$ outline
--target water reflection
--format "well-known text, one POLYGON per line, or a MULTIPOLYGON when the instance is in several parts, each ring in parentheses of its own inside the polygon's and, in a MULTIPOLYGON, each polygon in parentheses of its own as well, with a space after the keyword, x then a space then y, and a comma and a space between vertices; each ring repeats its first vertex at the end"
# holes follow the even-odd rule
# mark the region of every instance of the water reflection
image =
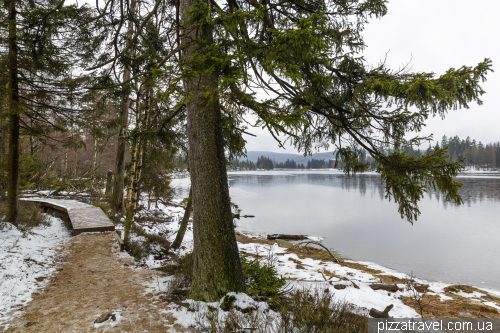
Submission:
MULTIPOLYGON (((382 200, 385 200, 385 187, 379 175, 373 174, 361 174, 351 177, 341 173, 331 174, 316 174, 312 173, 302 174, 280 174, 280 172, 276 172, 271 175, 267 174, 263 175, 241 174, 243 175, 232 174, 229 184, 235 186, 244 184, 250 186, 256 184, 259 186, 279 186, 285 184, 296 184, 306 182, 312 185, 319 186, 338 187, 344 190, 349 191, 353 190, 359 192, 361 196, 365 196, 368 190, 371 196, 376 195, 382 200)), ((497 202, 500 201, 500 177, 482 177, 478 178, 466 177, 459 177, 458 180, 463 183, 463 187, 458 191, 467 206, 486 200, 497 202)), ((431 190, 427 195, 430 198, 442 203, 444 209, 449 205, 455 206, 455 204, 446 201, 443 194, 438 191, 431 190)))

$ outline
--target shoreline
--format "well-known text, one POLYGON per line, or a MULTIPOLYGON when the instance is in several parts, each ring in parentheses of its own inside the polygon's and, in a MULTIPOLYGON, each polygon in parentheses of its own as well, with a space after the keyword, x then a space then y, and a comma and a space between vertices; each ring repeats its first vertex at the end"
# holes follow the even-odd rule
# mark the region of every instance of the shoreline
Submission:
MULTIPOLYGON (((382 310, 389 304, 396 305, 391 312, 392 317, 419 317, 417 304, 413 302, 411 293, 408 289, 408 282, 412 279, 408 275, 372 262, 351 260, 347 259, 339 264, 333 262, 325 250, 317 249, 307 249, 303 251, 282 247, 275 242, 260 238, 254 235, 244 234, 237 231, 237 239, 240 249, 249 250, 257 244, 268 245, 274 244, 275 250, 277 255, 284 258, 277 267, 278 273, 290 273, 288 269, 281 269, 282 262, 288 260, 296 264, 295 270, 302 273, 313 276, 319 271, 322 276, 315 275, 316 280, 312 281, 300 276, 293 276, 293 281, 300 284, 303 280, 307 285, 316 283, 334 287, 334 292, 349 302, 349 298, 353 298, 353 304, 368 312, 367 303, 375 303, 373 309, 382 310), (371 285, 386 284, 388 288, 397 288, 400 290, 373 290, 371 285), (358 299, 358 295, 352 295, 353 293, 364 294, 369 297, 373 297, 374 302, 358 299), (410 315, 408 307, 415 311, 414 316, 410 315), (316 269, 320 266, 324 266, 322 271, 316 269), (346 287, 338 287, 339 284, 346 287)), ((428 291, 420 294, 429 300, 426 317, 469 317, 468 314, 485 318, 500 318, 500 291, 488 288, 431 281, 413 277, 414 285, 428 285, 428 291)))

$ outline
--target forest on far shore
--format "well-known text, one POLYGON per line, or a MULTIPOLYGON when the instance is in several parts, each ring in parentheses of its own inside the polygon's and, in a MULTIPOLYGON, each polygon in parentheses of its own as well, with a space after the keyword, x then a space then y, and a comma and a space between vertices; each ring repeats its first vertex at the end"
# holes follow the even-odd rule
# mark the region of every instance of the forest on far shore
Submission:
MULTIPOLYGON (((492 170, 496 170, 500 168, 500 142, 484 144, 468 137, 465 139, 460 139, 457 135, 449 138, 446 135, 442 137, 441 142, 436 142, 436 147, 447 147, 449 154, 447 158, 447 162, 460 162, 465 167, 472 167, 476 169, 492 170)), ((292 159, 288 159, 284 162, 278 162, 267 156, 260 156, 257 161, 241 160, 235 159, 230 161, 232 170, 254 170, 261 169, 265 170, 284 169, 317 169, 344 168, 344 163, 339 160, 335 166, 335 159, 315 159, 309 160, 306 164, 297 162, 292 159)), ((428 150, 415 149, 407 146, 400 149, 410 156, 420 156, 425 153, 434 150, 429 144, 428 150)), ((369 170, 377 170, 377 164, 374 158, 365 153, 361 155, 361 162, 370 164, 369 170)), ((390 154, 392 150, 388 149, 383 153, 390 154)))

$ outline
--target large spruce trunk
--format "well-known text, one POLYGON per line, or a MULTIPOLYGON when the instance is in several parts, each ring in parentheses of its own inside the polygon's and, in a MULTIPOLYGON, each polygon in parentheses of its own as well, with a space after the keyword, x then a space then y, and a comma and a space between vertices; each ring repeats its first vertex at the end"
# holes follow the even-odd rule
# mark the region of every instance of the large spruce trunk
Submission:
POLYGON ((18 71, 17 48, 16 42, 17 34, 16 0, 5 1, 8 12, 9 29, 8 36, 9 51, 8 56, 9 86, 8 108, 9 114, 9 141, 7 190, 8 194, 7 198, 6 221, 11 222, 16 222, 18 214, 18 189, 19 167, 19 152, 20 122, 20 116, 18 71))
POLYGON ((183 80, 186 93, 190 96, 186 106, 187 110, 187 129, 189 149, 188 153, 192 188, 192 197, 194 209, 193 223, 194 239, 194 257, 193 280, 190 294, 191 298, 210 302, 218 300, 228 292, 234 291, 238 292, 246 290, 233 226, 228 186, 219 100, 217 95, 218 79, 213 73, 207 73, 210 66, 209 60, 200 60, 213 42, 212 29, 201 19, 190 21, 189 10, 197 4, 197 0, 181 0, 180 10, 183 31, 182 40, 185 46, 183 57, 194 74, 183 80), (194 24, 202 24, 194 29, 194 24))

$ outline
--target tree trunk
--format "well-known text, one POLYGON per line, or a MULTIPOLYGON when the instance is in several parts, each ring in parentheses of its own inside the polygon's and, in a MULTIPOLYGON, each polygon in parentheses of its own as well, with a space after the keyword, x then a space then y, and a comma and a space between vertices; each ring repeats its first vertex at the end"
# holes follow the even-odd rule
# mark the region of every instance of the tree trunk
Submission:
POLYGON ((68 154, 66 150, 65 155, 64 164, 63 179, 63 183, 66 184, 68 168, 68 154))
POLYGON ((9 50, 8 59, 9 81, 9 104, 8 108, 9 112, 9 142, 7 191, 8 193, 7 200, 6 221, 16 223, 18 215, 18 189, 19 167, 19 147, 20 125, 19 85, 18 78, 18 71, 17 48, 16 41, 17 35, 16 0, 5 1, 8 12, 9 32, 9 50))
POLYGON ((94 189, 94 182, 95 174, 97 159, 97 139, 94 135, 93 146, 93 158, 91 167, 91 171, 90 178, 91 176, 90 187, 91 191, 95 190, 94 189))
MULTIPOLYGON (((130 208, 130 205, 132 201, 133 185, 136 171, 138 156, 139 158, 138 151, 138 146, 139 142, 138 137, 138 133, 132 137, 131 159, 130 164, 130 170, 128 180, 126 198, 126 206, 127 212, 130 208)), ((140 95, 136 85, 137 96, 136 109, 136 131, 140 133, 140 113, 141 115, 140 95)))
POLYGON ((113 172, 112 170, 108 170, 107 176, 107 180, 106 185, 105 195, 109 195, 111 193, 112 189, 113 176, 113 172))
MULTIPOLYGON (((194 239, 194 256, 193 277, 190 298, 210 302, 216 301, 229 292, 240 292, 245 290, 245 286, 233 225, 228 186, 219 100, 217 91, 218 83, 216 75, 207 71, 211 66, 210 57, 204 57, 213 43, 212 28, 203 20, 191 20, 188 13, 199 2, 196 0, 183 0, 180 7, 183 32, 182 43, 186 43, 184 58, 191 75, 183 81, 185 90, 190 97, 186 105, 187 111, 187 124, 189 164, 191 172, 192 196, 194 211, 193 225, 194 239)), ((202 15, 209 15, 211 3, 207 0, 207 12, 202 15)))
POLYGON ((181 222, 180 226, 175 239, 171 247, 173 250, 178 249, 181 245, 187 228, 188 222, 192 208, 192 187, 191 185, 188 200, 184 214, 183 218, 181 222))
POLYGON ((127 245, 130 237, 130 231, 137 206, 137 202, 139 198, 138 192, 139 182, 142 170, 142 150, 146 140, 142 133, 142 132, 147 126, 148 115, 150 111, 150 100, 151 86, 147 84, 146 93, 146 101, 143 119, 141 125, 140 109, 137 109, 137 129, 140 135, 138 137, 135 141, 135 144, 133 160, 131 167, 130 179, 129 183, 130 191, 127 188, 127 211, 124 234, 124 241, 127 245))
MULTIPOLYGON (((125 83, 125 93, 123 97, 120 114, 120 126, 117 151, 115 163, 115 172, 112 202, 112 209, 114 214, 124 215, 125 211, 124 198, 124 185, 125 157, 127 142, 126 138, 128 125, 129 98, 130 90, 130 83, 125 83)), ((132 43, 133 31, 133 21, 129 19, 127 34, 127 46, 132 43)), ((130 65, 124 64, 123 81, 126 82, 130 80, 131 76, 130 65)), ((136 1, 132 0, 130 4, 130 12, 135 15, 136 7, 136 1)))

